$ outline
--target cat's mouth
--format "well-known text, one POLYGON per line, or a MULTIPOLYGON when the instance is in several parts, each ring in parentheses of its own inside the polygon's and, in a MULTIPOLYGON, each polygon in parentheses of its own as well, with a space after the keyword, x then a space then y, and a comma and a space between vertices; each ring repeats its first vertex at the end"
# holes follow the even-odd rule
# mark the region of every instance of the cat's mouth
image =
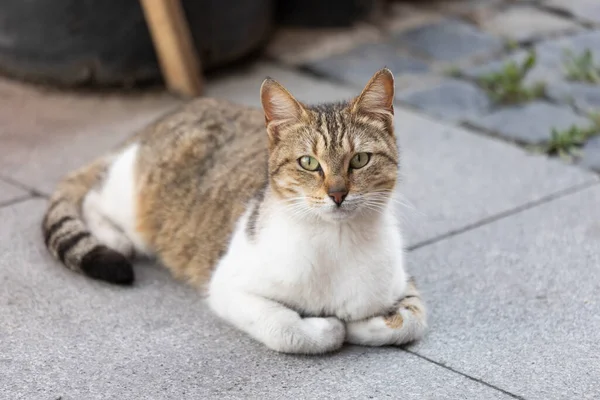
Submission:
POLYGON ((351 218, 355 215, 358 208, 356 204, 350 202, 348 203, 344 203, 340 205, 333 204, 329 204, 320 208, 319 213, 321 217, 327 220, 334 221, 342 221, 347 220, 351 218))

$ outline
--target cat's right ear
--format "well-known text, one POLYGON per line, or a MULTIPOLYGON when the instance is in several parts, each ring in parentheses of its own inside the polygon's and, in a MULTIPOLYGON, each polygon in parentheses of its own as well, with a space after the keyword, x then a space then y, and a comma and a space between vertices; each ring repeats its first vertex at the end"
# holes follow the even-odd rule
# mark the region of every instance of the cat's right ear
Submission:
POLYGON ((287 123, 292 123, 300 120, 304 114, 305 110, 301 103, 296 100, 285 88, 276 81, 270 78, 266 78, 262 83, 260 91, 260 97, 265 116, 269 136, 273 139, 278 133, 278 127, 287 123))

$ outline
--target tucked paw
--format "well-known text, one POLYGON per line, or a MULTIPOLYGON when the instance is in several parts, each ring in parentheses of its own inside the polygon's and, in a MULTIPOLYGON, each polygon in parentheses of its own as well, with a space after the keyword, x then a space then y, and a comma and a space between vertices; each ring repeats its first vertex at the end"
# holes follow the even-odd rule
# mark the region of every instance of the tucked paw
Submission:
POLYGON ((426 316, 425 309, 420 299, 411 297, 402 300, 394 312, 384 316, 377 316, 364 320, 347 323, 347 330, 346 341, 350 343, 370 346, 401 345, 422 338, 426 330, 426 316))
POLYGON ((305 334, 304 347, 303 353, 311 354, 326 353, 340 348, 343 344, 346 334, 346 329, 343 322, 336 318, 331 317, 329 318, 304 318, 302 321, 302 327, 305 334))
MULTIPOLYGON (((394 341, 394 328, 392 328, 386 324, 386 318, 388 317, 377 316, 365 320, 348 322, 346 328, 346 340, 348 343, 371 346, 380 346, 392 344, 394 341)), ((403 323, 400 316, 394 323, 398 325, 403 323)))

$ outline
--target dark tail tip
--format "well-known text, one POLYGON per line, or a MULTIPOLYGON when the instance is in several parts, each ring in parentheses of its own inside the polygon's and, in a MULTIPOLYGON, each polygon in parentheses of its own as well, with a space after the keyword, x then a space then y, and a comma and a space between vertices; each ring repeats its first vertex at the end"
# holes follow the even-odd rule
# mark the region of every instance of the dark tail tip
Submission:
POLYGON ((134 280, 134 273, 132 265, 126 257, 119 253, 104 246, 99 245, 86 254, 81 261, 81 268, 84 273, 92 278, 105 281, 116 284, 125 285, 131 285, 134 280))

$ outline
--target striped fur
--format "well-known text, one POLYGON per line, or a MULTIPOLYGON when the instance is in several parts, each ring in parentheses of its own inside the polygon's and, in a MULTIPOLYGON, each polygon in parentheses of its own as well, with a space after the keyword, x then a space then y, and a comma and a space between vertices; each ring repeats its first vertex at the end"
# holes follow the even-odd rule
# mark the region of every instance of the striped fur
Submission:
POLYGON ((71 270, 83 273, 93 278, 107 281, 117 284, 131 284, 134 278, 132 265, 126 257, 108 248, 99 242, 89 231, 82 218, 81 205, 85 197, 91 188, 100 184, 108 163, 108 158, 102 158, 68 176, 60 183, 51 199, 42 224, 42 230, 45 245, 53 256, 71 270))

